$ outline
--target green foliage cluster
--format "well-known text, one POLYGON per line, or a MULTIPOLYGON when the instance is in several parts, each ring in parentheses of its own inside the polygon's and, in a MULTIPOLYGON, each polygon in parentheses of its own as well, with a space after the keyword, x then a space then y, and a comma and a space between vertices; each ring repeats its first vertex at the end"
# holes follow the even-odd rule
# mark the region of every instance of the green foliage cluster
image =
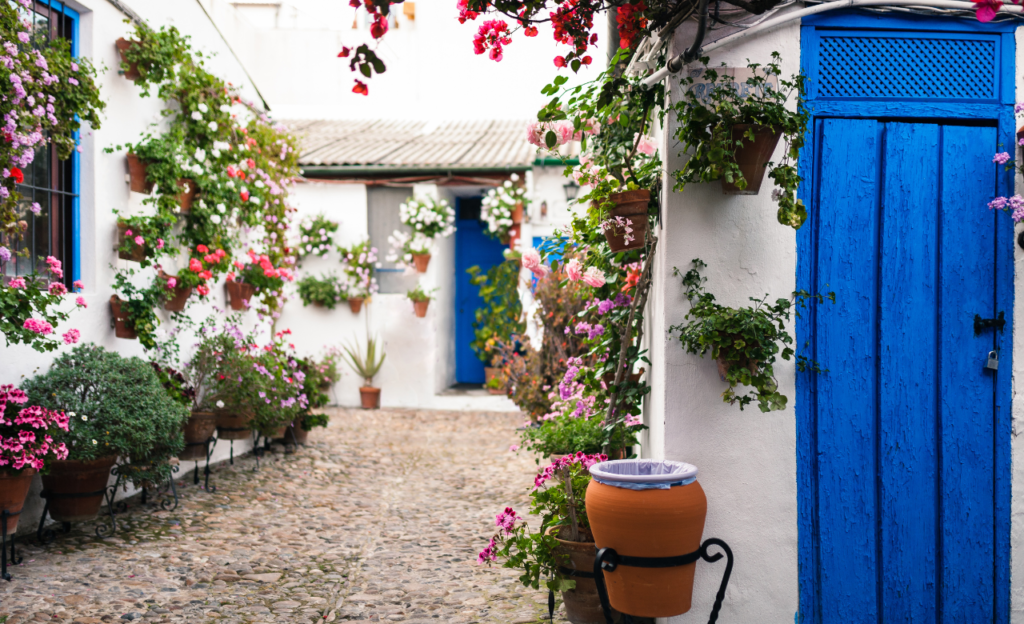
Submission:
POLYGON ((340 281, 336 275, 327 275, 320 277, 309 275, 298 281, 297 286, 299 296, 304 306, 319 305, 333 310, 338 302, 342 301, 340 281))
POLYGON ((478 286, 483 305, 476 311, 473 325, 475 338, 470 346, 484 364, 490 366, 499 351, 499 343, 511 341, 513 336, 523 335, 526 325, 518 289, 520 266, 516 261, 507 260, 490 268, 486 274, 482 274, 479 266, 470 267, 467 271, 471 276, 471 284, 478 286))
POLYGON ((134 269, 127 269, 114 273, 114 288, 121 300, 121 309, 126 318, 126 325, 137 333, 140 343, 147 349, 157 348, 157 328, 160 324, 160 320, 154 310, 161 305, 166 296, 166 288, 157 284, 145 287, 138 287, 131 279, 136 273, 134 269))
POLYGON ((7 345, 20 344, 27 344, 37 351, 43 352, 56 350, 62 343, 55 336, 36 333, 24 327, 24 322, 30 318, 40 319, 55 327, 61 322, 69 318, 72 306, 60 307, 65 299, 57 290, 49 290, 44 277, 32 277, 24 279, 27 284, 25 288, 14 288, 5 286, 0 276, 0 332, 3 336, 7 345))
MULTIPOLYGON (((700 270, 707 266, 699 259, 693 259, 693 267, 681 277, 691 308, 686 316, 687 322, 671 327, 668 332, 678 332, 683 348, 689 353, 703 357, 708 352, 713 359, 723 362, 727 370, 726 380, 730 386, 723 392, 723 400, 729 404, 738 403, 741 409, 756 400, 762 412, 785 409, 788 398, 780 392, 774 374, 774 366, 777 356, 788 361, 796 354, 791 346, 793 340, 785 326, 789 321, 795 304, 802 309, 810 299, 821 303, 826 299, 835 302, 835 293, 811 295, 804 291, 793 292, 794 300, 778 298, 774 304, 769 303, 767 294, 760 299, 750 297, 753 306, 738 308, 727 307, 716 302, 714 295, 704 289, 705 278, 701 277, 700 270), (750 386, 752 391, 740 395, 736 390, 740 386, 750 386)), ((796 363, 799 371, 823 372, 816 363, 801 355, 796 355, 796 363)))
POLYGON ((438 289, 424 290, 421 284, 417 284, 416 287, 411 290, 407 291, 407 298, 414 302, 431 301, 433 298, 432 293, 438 289))
POLYGON ((165 480, 170 474, 168 459, 177 455, 184 447, 183 428, 189 416, 189 410, 169 395, 149 363, 134 357, 126 358, 87 342, 56 358, 48 372, 27 380, 21 385, 32 403, 66 412, 70 418, 70 430, 54 437, 56 442, 64 442, 69 450, 69 460, 89 460, 117 454, 124 463, 155 467, 146 474, 131 472, 130 477, 138 486, 144 482, 165 480))

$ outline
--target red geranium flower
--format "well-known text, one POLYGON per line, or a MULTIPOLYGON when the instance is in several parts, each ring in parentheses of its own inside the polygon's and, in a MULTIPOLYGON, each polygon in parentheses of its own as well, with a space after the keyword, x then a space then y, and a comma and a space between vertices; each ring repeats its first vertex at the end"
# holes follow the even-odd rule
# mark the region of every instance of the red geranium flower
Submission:
POLYGON ((24 182, 24 175, 21 169, 17 167, 12 167, 10 171, 10 176, 14 179, 16 183, 20 184, 24 182))

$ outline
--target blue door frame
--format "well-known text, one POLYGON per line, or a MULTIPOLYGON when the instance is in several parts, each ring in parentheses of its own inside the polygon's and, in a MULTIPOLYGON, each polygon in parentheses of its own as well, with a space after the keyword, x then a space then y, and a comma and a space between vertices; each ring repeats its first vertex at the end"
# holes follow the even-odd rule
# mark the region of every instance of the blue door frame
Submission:
MULTIPOLYGON (((801 65, 809 83, 808 106, 813 115, 799 166, 802 179, 800 197, 809 208, 809 219, 798 233, 797 287, 813 292, 822 289, 817 272, 820 228, 833 226, 821 222, 818 200, 822 191, 818 173, 823 165, 822 126, 830 120, 875 120, 899 133, 908 129, 899 123, 992 127, 1001 150, 1015 151, 1014 72, 1016 22, 983 25, 973 20, 883 16, 839 11, 803 20, 801 31, 801 65), (966 98, 935 84, 921 89, 940 94, 924 97, 914 93, 900 93, 901 85, 890 96, 861 96, 855 93, 828 94, 828 77, 822 78, 822 37, 879 35, 879 30, 892 39, 934 39, 994 42, 994 82, 966 98)), ((1002 624, 1009 621, 1010 587, 1009 583, 1012 419, 1011 413, 1012 325, 1014 274, 1013 262, 1014 234, 1011 219, 1001 218, 994 233, 995 292, 991 294, 997 310, 1005 311, 1007 328, 1002 334, 999 371, 995 374, 993 406, 994 522, 992 541, 995 563, 992 595, 978 598, 992 603, 991 621, 1002 624)), ((801 374, 797 375, 797 437, 799 572, 800 589, 798 623, 829 624, 835 620, 836 604, 822 605, 836 596, 822 596, 821 559, 821 509, 830 492, 819 483, 820 462, 829 460, 829 448, 819 446, 818 411, 819 383, 826 384, 825 375, 801 374)), ((810 345, 809 357, 815 358, 817 345, 814 330, 818 314, 828 315, 844 304, 842 300, 819 309, 815 306, 796 320, 797 343, 810 345)), ((881 55, 861 59, 873 81, 886 80, 886 61, 890 61, 892 75, 906 75, 911 59, 881 55)), ((998 172, 994 194, 1013 194, 1013 174, 998 172)), ((859 605, 884 620, 882 589, 878 589, 877 604, 859 605)), ((852 610, 842 615, 844 623, 866 621, 865 613, 852 610)), ((950 622, 940 601, 937 612, 927 615, 934 622, 950 622)), ((887 589, 888 573, 877 568, 879 586, 887 589)), ((857 173, 854 160, 844 174, 853 178, 857 173)), ((985 205, 969 205, 964 210, 986 211, 985 205)), ((850 570, 857 568, 854 553, 849 553, 850 570)), ((957 566, 956 561, 938 561, 937 566, 957 566)), ((972 59, 950 58, 952 64, 972 59)), ((977 360, 976 352, 963 355, 977 360)), ((858 73, 858 67, 850 66, 850 73, 858 73)), ((850 237, 866 233, 850 231, 850 237)))

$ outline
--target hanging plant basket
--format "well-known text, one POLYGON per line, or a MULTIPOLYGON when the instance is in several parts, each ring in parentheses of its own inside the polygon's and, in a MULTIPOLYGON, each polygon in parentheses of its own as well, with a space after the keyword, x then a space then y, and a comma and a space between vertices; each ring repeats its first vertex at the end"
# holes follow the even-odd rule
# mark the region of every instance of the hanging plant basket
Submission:
POLYGON ((380 397, 381 389, 379 388, 365 386, 360 388, 361 403, 362 409, 379 409, 380 405, 380 397))
POLYGON ((122 251, 121 249, 125 241, 128 225, 123 222, 117 222, 118 235, 117 239, 118 249, 118 258, 141 263, 146 257, 146 245, 137 245, 134 241, 130 241, 131 247, 131 251, 122 251))
POLYGON ((650 200, 650 192, 646 190, 633 190, 609 195, 609 200, 616 205, 610 209, 608 218, 605 222, 604 234, 612 251, 616 252, 644 248, 648 221, 647 213, 650 200), (626 223, 631 231, 627 232, 626 223), (628 232, 630 240, 626 240, 628 232))
POLYGON ((737 142, 742 142, 742 146, 735 150, 735 159, 747 184, 746 189, 741 189, 733 183, 721 181, 723 193, 729 195, 758 195, 765 175, 767 165, 771 158, 781 137, 781 132, 765 126, 752 126, 748 124, 737 124, 732 129, 732 141, 737 142), (754 138, 753 143, 743 136, 748 128, 753 128, 754 138))
POLYGON ((423 301, 413 301, 415 315, 420 318, 425 318, 427 313, 428 308, 430 301, 427 300, 423 301))
POLYGON ((48 497, 48 512, 53 519, 60 522, 79 522, 93 520, 97 515, 104 498, 104 490, 107 486, 117 455, 112 455, 91 460, 59 460, 52 463, 47 474, 42 476, 43 494, 56 494, 62 497, 48 497), (70 495, 66 499, 62 495, 70 495))
MULTIPOLYGON (((140 42, 125 39, 120 37, 115 43, 117 49, 122 63, 127 63, 126 51, 138 44, 140 42)), ((141 76, 137 63, 131 63, 128 69, 124 74, 125 78, 134 81, 138 80, 141 76)))
POLYGON ((202 460, 206 458, 206 442, 215 432, 219 416, 214 412, 193 411, 184 428, 184 437, 186 446, 177 457, 182 460, 202 460))
POLYGON ((252 284, 230 280, 225 282, 229 295, 230 308, 235 311, 247 310, 250 301, 256 290, 252 284))
POLYGON ((148 164, 133 153, 128 153, 126 156, 129 172, 130 191, 138 193, 151 194, 155 187, 155 183, 147 182, 147 174, 148 164))
POLYGON ((0 510, 6 510, 11 516, 7 518, 7 535, 12 535, 17 529, 20 515, 13 515, 21 512, 36 470, 32 468, 24 468, 19 471, 0 470, 0 510))
POLYGON ((364 300, 363 298, 349 298, 347 301, 351 311, 354 314, 359 314, 364 300))
POLYGON ((412 255, 415 267, 417 272, 422 273, 426 273, 431 258, 431 254, 414 254, 412 255))
POLYGON ((196 184, 193 180, 184 178, 179 178, 176 183, 179 192, 176 196, 180 209, 180 214, 189 214, 191 207, 197 192, 196 184))
POLYGON ((133 327, 130 325, 126 315, 122 310, 122 300, 116 295, 112 295, 109 300, 113 318, 113 323, 116 337, 124 339, 137 339, 137 334, 133 327))
POLYGON ((720 378, 723 382, 726 381, 729 370, 735 367, 747 368, 751 373, 752 375, 756 375, 758 371, 758 362, 749 360, 741 361, 730 361, 725 359, 721 356, 719 356, 716 361, 718 371, 720 378))
MULTIPOLYGON (((173 312, 180 312, 184 310, 188 300, 193 290, 192 286, 182 285, 178 285, 169 291, 171 293, 164 302, 163 306, 165 310, 173 312)), ((161 270, 159 276, 165 280, 172 278, 177 279, 177 276, 171 276, 167 275, 161 270)))

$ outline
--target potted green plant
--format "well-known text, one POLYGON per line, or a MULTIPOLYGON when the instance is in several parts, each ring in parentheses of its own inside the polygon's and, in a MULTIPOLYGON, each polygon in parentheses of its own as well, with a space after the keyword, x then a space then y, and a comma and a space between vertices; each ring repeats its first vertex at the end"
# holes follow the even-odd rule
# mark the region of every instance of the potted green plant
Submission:
POLYGON ((160 255, 167 253, 166 242, 171 234, 172 220, 158 216, 119 216, 117 223, 118 237, 118 258, 139 262, 142 268, 149 266, 160 255))
POLYGON ((778 187, 772 196, 778 204, 778 221, 798 229, 807 217, 806 209, 795 193, 801 179, 797 173, 796 162, 803 146, 810 114, 804 104, 805 76, 797 75, 787 80, 781 78, 781 56, 773 51, 772 61, 764 65, 753 63, 748 64, 751 75, 737 92, 735 77, 708 67, 708 58, 700 59, 704 66, 703 79, 708 82, 704 89, 685 88, 696 81, 693 77, 683 78, 684 96, 673 106, 679 123, 676 136, 687 162, 673 174, 676 180, 675 190, 682 190, 686 184, 721 180, 726 194, 758 194, 765 171, 778 187), (784 138, 786 147, 782 159, 777 163, 770 160, 780 138, 784 138), (795 108, 791 110, 787 104, 795 95, 795 108))
POLYGON ((341 291, 348 302, 353 314, 358 314, 361 309, 363 302, 377 292, 378 287, 374 274, 377 263, 377 250, 368 239, 347 247, 343 246, 338 247, 343 270, 341 291))
POLYGON ((377 339, 367 337, 365 350, 361 349, 358 342, 344 347, 346 362, 358 376, 363 379, 364 385, 360 387, 361 404, 364 409, 376 409, 380 407, 380 389, 373 386, 373 378, 378 373, 382 366, 386 356, 383 346, 377 339))
POLYGON ((429 264, 433 244, 436 239, 450 236, 455 230, 455 210, 445 199, 438 200, 432 197, 418 199, 411 198, 399 206, 400 221, 411 229, 411 234, 397 229, 389 238, 391 250, 387 260, 404 265, 412 264, 418 273, 426 273, 429 264))
POLYGON ((308 405, 307 396, 302 392, 304 375, 284 338, 291 330, 285 330, 275 335, 269 344, 259 347, 253 338, 242 340, 242 344, 223 356, 220 373, 225 378, 219 382, 219 395, 236 410, 251 417, 251 427, 269 439, 284 437, 284 431, 308 405))
POLYGON ((107 484, 112 466, 119 456, 125 466, 147 466, 145 472, 126 467, 121 473, 138 486, 165 481, 171 474, 170 458, 178 454, 185 445, 181 431, 188 417, 188 409, 168 394, 150 364, 136 357, 126 358, 87 342, 56 358, 47 372, 25 381, 22 387, 32 401, 50 409, 65 411, 69 418, 69 430, 54 436, 54 442, 65 444, 68 451, 67 459, 55 463, 43 480, 44 490, 62 494, 75 494, 74 498, 54 499, 50 501, 50 512, 54 519, 68 522, 89 519, 95 516, 103 499, 102 493, 86 496, 81 495, 101 491, 107 484))
POLYGON ((592 573, 596 551, 585 504, 587 488, 591 480, 588 468, 607 459, 606 455, 577 453, 552 462, 534 478, 534 488, 530 491, 531 503, 530 514, 542 518, 536 531, 531 530, 524 518, 508 507, 496 516, 497 532, 478 556, 478 563, 489 563, 502 559, 502 567, 523 570, 519 580, 526 587, 538 589, 542 582, 552 592, 560 592, 565 606, 567 619, 574 624, 592 624, 605 621, 594 579, 572 576, 573 571, 592 573))
POLYGON ((0 385, 0 511, 6 511, 12 515, 4 520, 5 524, 2 528, 6 535, 12 535, 16 532, 20 515, 35 473, 67 457, 69 451, 63 443, 53 443, 53 438, 68 430, 68 416, 62 412, 48 409, 35 405, 26 405, 28 398, 24 392, 11 385, 0 385))
POLYGON ((339 278, 333 274, 320 277, 309 275, 298 281, 297 286, 299 296, 305 306, 313 305, 319 307, 333 310, 337 303, 341 301, 339 278))
POLYGON ((762 412, 785 409, 787 397, 780 392, 774 374, 774 365, 779 357, 785 360, 795 359, 799 371, 822 372, 817 364, 804 356, 796 355, 791 345, 794 338, 785 330, 795 303, 804 308, 808 299, 835 301, 835 293, 812 295, 803 291, 793 293, 794 301, 781 298, 770 304, 767 295, 760 299, 750 297, 753 307, 731 308, 717 303, 713 294, 706 292, 700 270, 707 267, 700 259, 693 259, 693 268, 681 277, 691 308, 686 316, 687 322, 669 328, 669 333, 678 332, 683 348, 689 353, 702 356, 708 352, 717 363, 720 377, 730 385, 722 395, 725 402, 732 404, 738 403, 741 409, 755 401, 762 412), (739 395, 736 390, 740 386, 750 386, 752 391, 739 395))
POLYGON ((433 297, 431 293, 438 289, 428 290, 424 290, 419 283, 414 289, 407 291, 407 298, 413 302, 415 315, 420 318, 424 318, 426 316, 429 304, 433 297))
MULTIPOLYGON (((474 339, 470 346, 485 366, 485 385, 498 375, 498 367, 492 366, 498 354, 498 345, 524 333, 526 326, 519 294, 519 262, 508 260, 491 267, 484 275, 478 265, 466 270, 471 275, 470 282, 477 287, 483 305, 476 310, 473 326, 474 332, 474 339)), ((492 388, 500 393, 497 385, 492 388)))

